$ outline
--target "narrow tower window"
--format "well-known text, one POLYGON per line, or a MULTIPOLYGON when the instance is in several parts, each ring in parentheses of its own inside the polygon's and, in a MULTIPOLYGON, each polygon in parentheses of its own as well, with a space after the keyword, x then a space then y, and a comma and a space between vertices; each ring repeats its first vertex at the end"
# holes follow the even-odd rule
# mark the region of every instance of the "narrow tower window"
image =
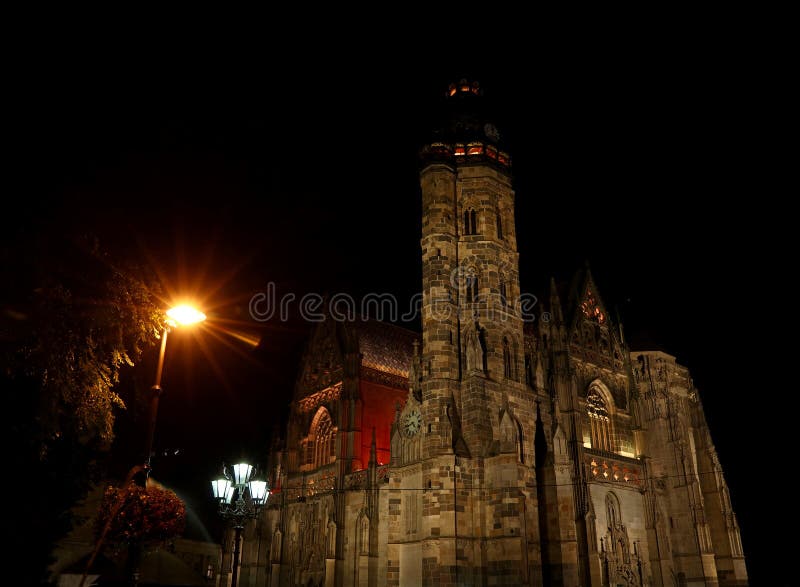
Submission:
POLYGON ((532 366, 532 361, 530 353, 525 353, 525 381, 528 386, 533 387, 534 380, 532 366))
POLYGON ((477 220, 476 213, 474 209, 470 208, 464 212, 464 235, 472 235, 477 233, 477 220))
POLYGON ((501 275, 499 285, 500 302, 503 306, 507 305, 507 289, 505 279, 501 275))
POLYGON ((419 491, 408 491, 404 499, 406 507, 406 534, 415 534, 417 530, 417 521, 419 509, 418 497, 419 491))
POLYGON ((466 292, 467 302, 470 303, 477 302, 479 289, 478 284, 478 280, 477 276, 472 276, 467 279, 466 288, 466 292))
POLYGON ((512 377, 512 363, 511 352, 509 343, 508 339, 504 336, 502 344, 503 350, 503 355, 504 375, 507 379, 512 377))
POLYGON ((503 233, 502 220, 501 213, 499 209, 497 209, 496 214, 496 221, 497 235, 498 239, 502 239, 504 238, 503 233))

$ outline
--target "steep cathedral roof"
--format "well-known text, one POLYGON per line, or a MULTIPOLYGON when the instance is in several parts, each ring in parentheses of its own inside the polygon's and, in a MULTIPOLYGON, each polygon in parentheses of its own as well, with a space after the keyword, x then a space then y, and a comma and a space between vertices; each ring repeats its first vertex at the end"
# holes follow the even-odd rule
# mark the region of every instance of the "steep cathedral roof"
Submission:
POLYGON ((315 325, 309 338, 301 362, 301 366, 295 386, 294 396, 296 401, 341 382, 346 376, 357 376, 398 388, 406 388, 415 342, 420 340, 420 335, 408 329, 372 319, 357 319, 353 321, 342 321, 329 318, 315 325), (351 362, 347 357, 358 358, 358 362, 351 362))
POLYGON ((352 326, 357 336, 362 366, 406 378, 408 377, 410 363, 413 352, 413 343, 420 340, 419 333, 387 323, 374 320, 366 320, 364 321, 357 321, 347 326, 352 326))

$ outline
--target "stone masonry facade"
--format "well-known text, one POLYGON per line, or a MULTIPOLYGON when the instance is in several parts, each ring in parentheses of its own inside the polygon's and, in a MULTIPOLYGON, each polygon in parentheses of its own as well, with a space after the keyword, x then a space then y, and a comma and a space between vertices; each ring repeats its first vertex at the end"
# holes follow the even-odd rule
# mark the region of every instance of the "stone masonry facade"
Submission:
POLYGON ((570 285, 553 282, 532 313, 519 289, 519 263, 515 215, 509 156, 502 149, 499 134, 484 113, 479 86, 462 82, 448 89, 449 114, 422 150, 420 170, 422 205, 422 334, 381 323, 326 321, 316 326, 303 359, 285 433, 275 441, 271 457, 271 495, 261 517, 245 531, 240 585, 299 586, 454 586, 459 585, 592 586, 747 586, 747 576, 737 521, 696 388, 687 369, 663 352, 628 349, 621 326, 610 317, 588 268, 578 272, 570 285))

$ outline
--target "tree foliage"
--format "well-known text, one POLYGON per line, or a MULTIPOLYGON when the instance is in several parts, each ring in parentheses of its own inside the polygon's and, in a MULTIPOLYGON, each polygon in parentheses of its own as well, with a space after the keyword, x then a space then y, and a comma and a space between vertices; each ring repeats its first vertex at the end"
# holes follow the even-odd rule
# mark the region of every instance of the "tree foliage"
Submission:
POLYGON ((15 527, 16 545, 27 545, 16 555, 12 544, 10 557, 24 556, 27 561, 26 574, 28 583, 45 580, 54 542, 68 530, 70 523, 69 509, 84 496, 89 485, 103 474, 101 464, 113 439, 115 418, 125 406, 115 387, 122 376, 158 338, 162 323, 157 282, 145 271, 106 255, 92 238, 67 238, 57 230, 34 234, 18 233, 16 241, 0 248, 0 281, 4 286, 0 294, 0 381, 3 391, 2 427, 11 470, 25 474, 25 500, 30 506, 10 511, 9 527, 15 527))
POLYGON ((85 445, 107 448, 112 440, 115 409, 125 407, 115 388, 124 365, 132 366, 140 356, 143 348, 153 344, 161 331, 162 317, 152 282, 147 284, 135 270, 123 269, 102 252, 97 244, 87 240, 60 242, 55 252, 49 238, 47 247, 41 251, 26 279, 26 289, 19 283, 13 335, 5 350, 5 370, 12 383, 27 388, 39 397, 32 407, 37 439, 43 455, 49 442, 65 436, 85 445))

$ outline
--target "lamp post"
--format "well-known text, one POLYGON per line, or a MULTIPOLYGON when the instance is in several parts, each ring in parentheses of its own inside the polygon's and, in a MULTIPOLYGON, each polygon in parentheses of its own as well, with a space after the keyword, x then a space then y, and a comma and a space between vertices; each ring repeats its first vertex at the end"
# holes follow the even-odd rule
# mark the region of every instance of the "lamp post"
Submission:
MULTIPOLYGON (((141 475, 137 475, 136 482, 140 487, 146 488, 147 482, 151 469, 151 462, 153 451, 154 437, 160 398, 162 394, 161 381, 164 365, 167 337, 171 327, 190 325, 204 321, 207 317, 204 313, 186 304, 176 306, 166 311, 167 319, 164 324, 154 383, 151 390, 144 462, 141 475)), ((138 585, 139 567, 142 554, 142 545, 137 539, 130 543, 128 551, 128 574, 132 586, 138 585)))
POLYGON ((161 379, 163 371, 167 339, 170 327, 174 326, 195 324, 203 321, 207 318, 204 313, 188 305, 180 305, 169 309, 166 313, 169 319, 165 323, 163 330, 156 372, 155 381, 151 389, 147 438, 145 456, 145 481, 149 474, 150 469, 159 401, 163 391, 161 387, 161 379))
MULTIPOLYGON (((167 335, 170 327, 197 323, 206 319, 206 314, 188 305, 180 305, 169 309, 166 313, 168 318, 163 327, 161 342, 154 385, 151 389, 151 393, 148 426, 143 465, 135 465, 128 474, 124 486, 134 483, 141 487, 146 488, 147 479, 149 475, 159 399, 162 393, 161 382, 165 356, 167 335)), ((134 586, 138 585, 138 571, 141 555, 141 541, 134 539, 129 543, 128 552, 128 559, 126 563, 126 572, 129 584, 134 586)), ((84 585, 88 571, 102 547, 112 519, 123 505, 121 501, 116 504, 88 562, 80 586, 84 585)))
POLYGON ((256 518, 261 508, 267 501, 269 494, 269 488, 265 480, 254 479, 254 467, 246 463, 238 463, 229 468, 223 465, 223 476, 211 482, 214 499, 219 503, 219 513, 223 518, 232 520, 235 533, 231 583, 231 587, 237 587, 241 537, 245 521, 250 518, 256 518))

